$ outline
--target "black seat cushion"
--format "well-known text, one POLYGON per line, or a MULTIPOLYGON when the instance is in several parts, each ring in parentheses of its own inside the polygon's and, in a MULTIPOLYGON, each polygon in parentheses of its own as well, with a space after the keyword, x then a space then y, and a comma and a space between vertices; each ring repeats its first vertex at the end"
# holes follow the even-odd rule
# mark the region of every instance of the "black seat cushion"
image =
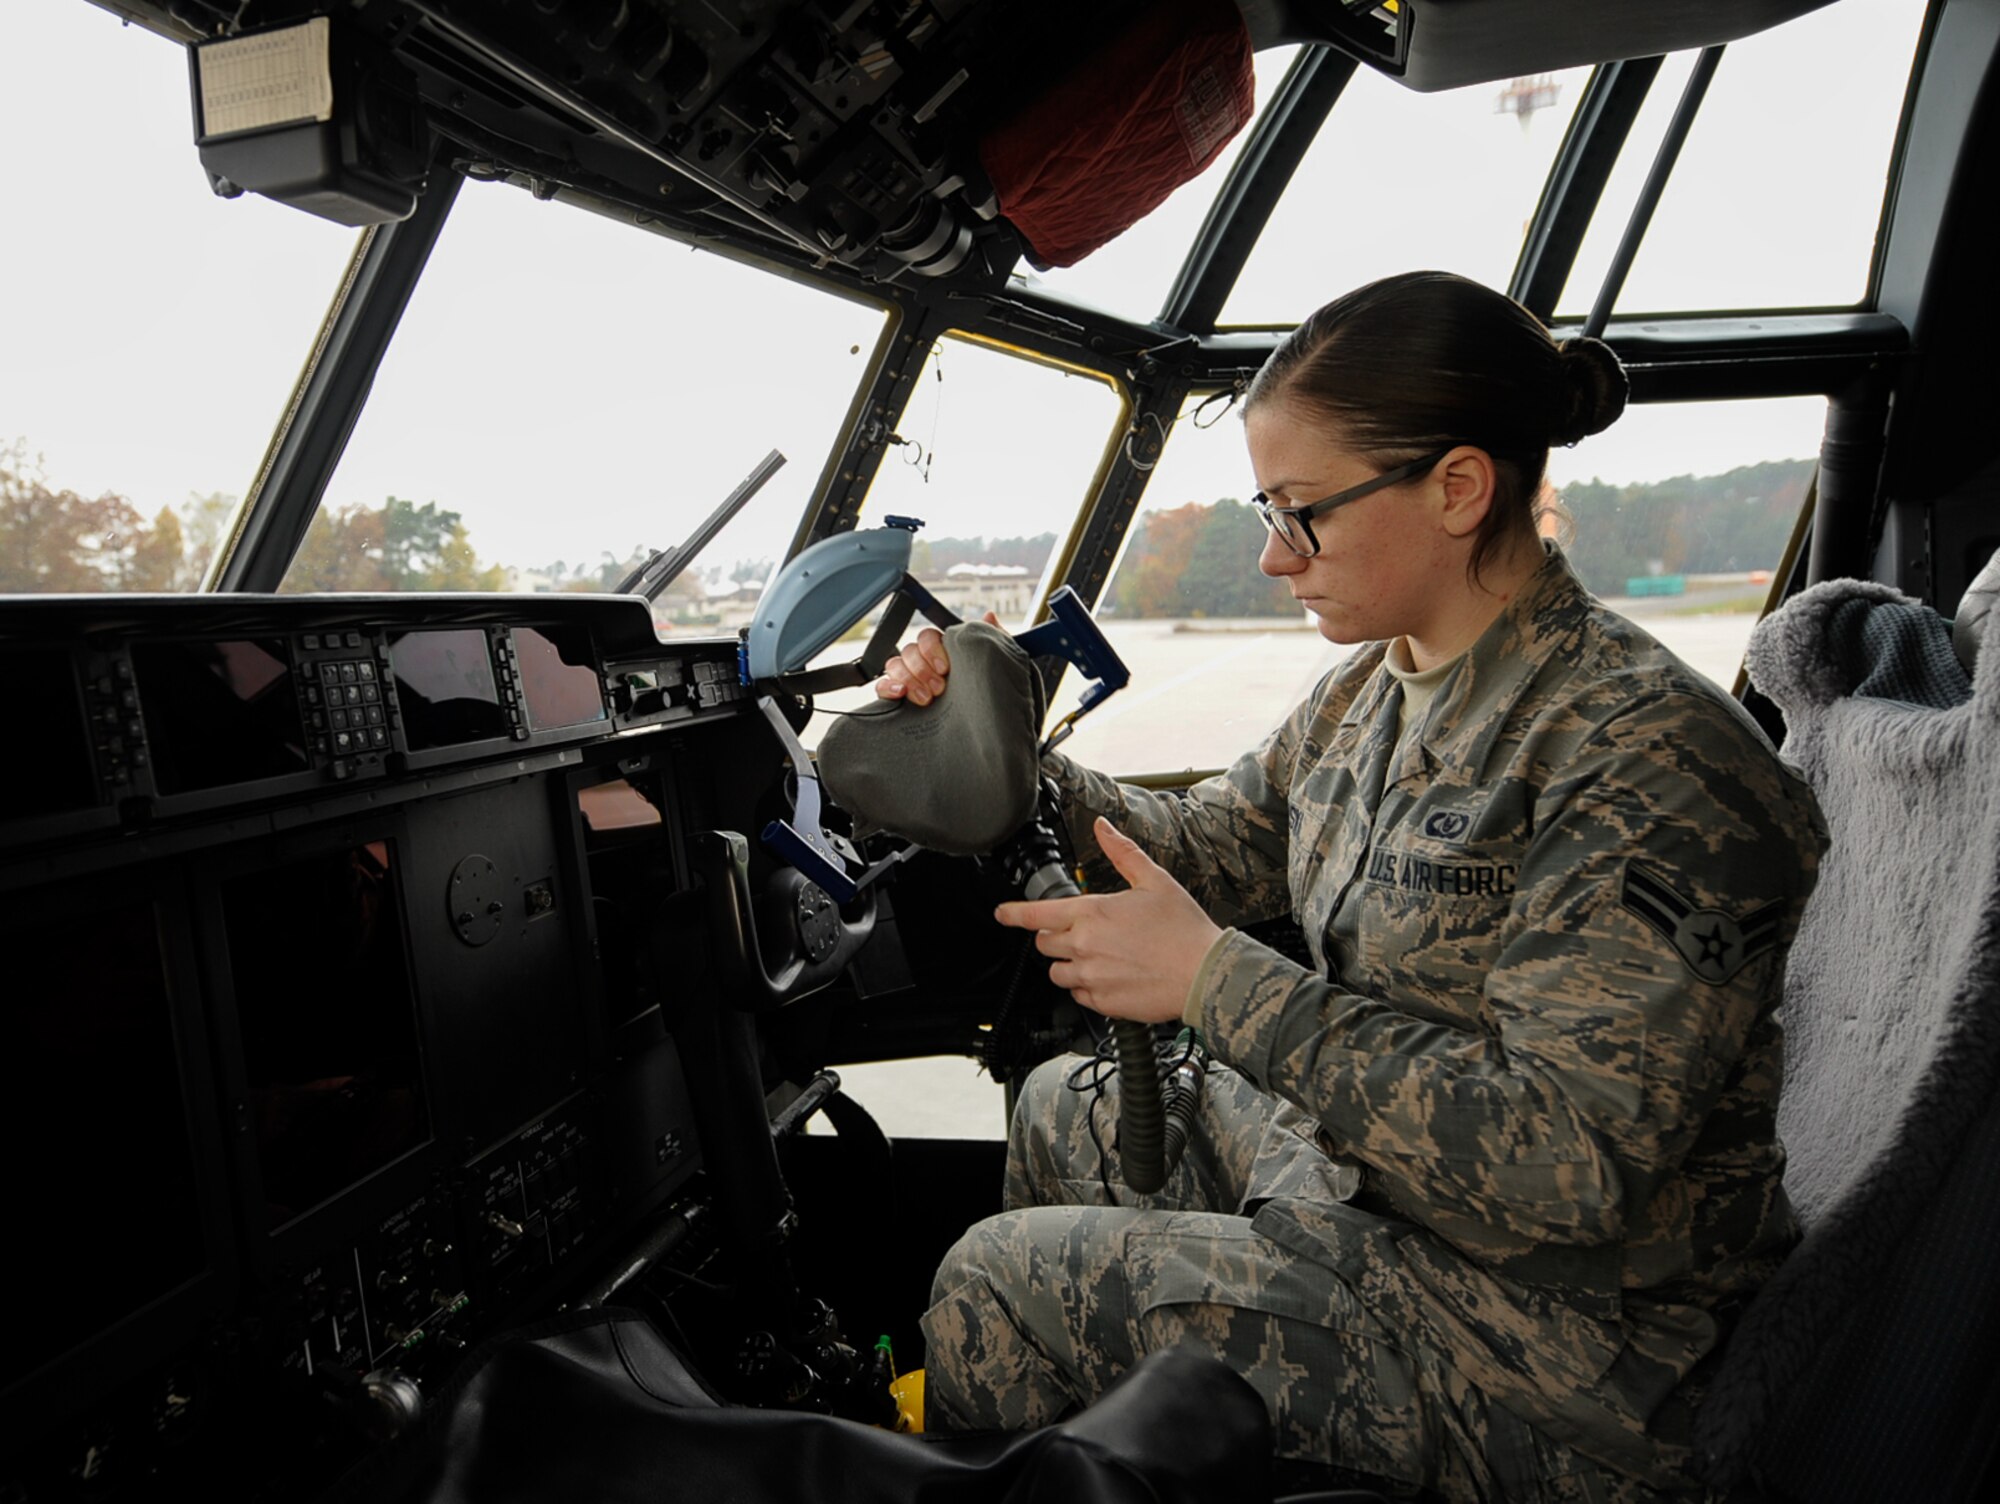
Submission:
POLYGON ((1090 1408, 1060 1425, 1019 1435, 905 1436, 819 1414, 726 1407, 710 1393, 644 1318, 630 1311, 602 1310, 564 1318, 490 1345, 473 1356, 419 1427, 344 1486, 342 1498, 379 1504, 530 1504, 573 1499, 602 1504, 660 1504, 683 1499, 709 1504, 912 1504, 1177 1504, 1271 1497, 1271 1432, 1263 1402, 1247 1382, 1212 1357, 1173 1349, 1146 1358, 1090 1408))

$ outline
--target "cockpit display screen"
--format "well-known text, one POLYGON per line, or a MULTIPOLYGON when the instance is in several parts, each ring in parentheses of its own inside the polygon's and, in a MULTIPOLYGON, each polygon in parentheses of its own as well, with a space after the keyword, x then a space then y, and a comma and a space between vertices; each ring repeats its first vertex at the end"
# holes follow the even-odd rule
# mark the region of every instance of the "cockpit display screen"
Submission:
POLYGON ((519 627, 513 632, 523 694, 532 728, 539 731, 570 727, 606 719, 607 711, 587 629, 551 626, 541 629, 519 627))
POLYGON ((207 1267, 192 1139, 155 907, 150 901, 86 907, 52 919, 47 913, 0 927, 8 962, 6 1022, 9 1086, 0 1096, 0 1132, 10 1146, 8 1201, 33 1228, 34 1297, 13 1303, 7 1339, 0 1343, 0 1391, 69 1348, 155 1301, 207 1267))
POLYGON ((91 806, 97 800, 89 742, 75 671, 68 652, 32 651, 0 655, 0 704, 6 705, 19 734, 0 738, 0 822, 36 815, 66 813, 91 806))
POLYGON ((495 675, 488 636, 480 629, 416 630, 390 639, 391 662, 408 746, 412 752, 505 737, 511 732, 495 675))
POLYGON ((132 654, 157 788, 165 796, 305 772, 310 766, 288 647, 281 639, 136 642, 132 654))
POLYGON ((222 896, 247 1098, 257 1144, 269 1227, 276 1229, 427 1140, 428 1117, 392 842, 376 841, 249 873, 224 883, 222 896))

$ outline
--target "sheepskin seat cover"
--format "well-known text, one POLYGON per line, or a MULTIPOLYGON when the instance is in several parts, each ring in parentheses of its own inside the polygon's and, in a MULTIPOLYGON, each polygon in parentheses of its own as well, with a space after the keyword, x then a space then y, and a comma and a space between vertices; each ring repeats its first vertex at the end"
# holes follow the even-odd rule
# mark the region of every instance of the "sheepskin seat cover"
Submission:
POLYGON ((1696 1418, 1696 1471, 1721 1490, 1753 1477, 1776 1496, 1819 1501, 1965 1497, 1991 1435, 1979 1412, 2000 1394, 1994 1358, 2000 1330, 2000 1121, 1993 1088, 2000 1065, 2000 653, 1982 652, 1968 684, 1936 613, 1878 583, 1834 580, 1807 590, 1757 627, 1747 656, 1751 679, 1785 714, 1784 756, 1812 782, 1832 841, 1791 955, 1785 987, 1786 1071, 1778 1128, 1789 1157, 1785 1184, 1805 1230, 1801 1245, 1750 1306, 1726 1347, 1696 1418))

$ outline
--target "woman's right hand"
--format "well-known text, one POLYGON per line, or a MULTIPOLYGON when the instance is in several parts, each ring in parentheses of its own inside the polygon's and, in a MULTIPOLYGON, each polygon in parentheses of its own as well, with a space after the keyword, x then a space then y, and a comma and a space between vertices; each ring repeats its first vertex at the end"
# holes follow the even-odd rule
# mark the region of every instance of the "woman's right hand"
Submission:
MULTIPOLYGON (((898 655, 889 660, 874 686, 877 696, 886 700, 906 699, 919 706, 927 705, 945 691, 950 664, 942 633, 934 627, 925 627, 914 642, 905 644, 898 655)), ((990 625, 998 627, 1002 624, 993 612, 989 611, 982 618, 990 625)))
POLYGON ((941 631, 927 626, 915 642, 904 645, 897 656, 890 659, 874 685, 877 696, 886 700, 907 699, 920 707, 944 692, 949 660, 941 631))

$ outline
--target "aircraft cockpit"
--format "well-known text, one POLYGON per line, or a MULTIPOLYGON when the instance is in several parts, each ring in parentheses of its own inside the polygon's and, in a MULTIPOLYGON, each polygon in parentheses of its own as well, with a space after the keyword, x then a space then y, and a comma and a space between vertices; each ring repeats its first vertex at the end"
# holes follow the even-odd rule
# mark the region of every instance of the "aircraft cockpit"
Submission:
MULTIPOLYGON (((1033 679, 1024 739, 1149 789, 1182 790, 1254 746, 1344 657, 1255 560, 1263 541, 1239 408, 1265 357, 1320 302, 1391 272, 1437 266, 1509 295, 1560 335, 1604 340, 1631 381, 1620 425, 1550 456, 1543 522, 1591 593, 1631 616, 1784 744, 1788 713, 1743 668, 1758 623, 1829 580, 1859 580, 1950 621, 2000 544, 2000 467, 1984 445, 2000 31, 1996 0, 1166 0, 1081 6, 1015 0, 35 0, 0 14, 0 147, 11 206, 0 263, 0 922, 18 1303, 0 1354, 0 1500, 493 1498, 648 1487, 767 1488, 796 1454, 796 1498, 916 1497, 949 1447, 911 1437, 920 1318, 940 1256, 999 1202, 1009 1114, 1031 1069, 1068 1050, 1160 1066, 1168 1132, 1200 1083, 1192 1046, 1113 1037, 993 908, 1075 878, 1048 787, 1026 784, 1029 841, 977 851, 902 839, 828 774, 896 640, 930 620, 992 623, 1033 679), (590 1446, 535 1430, 566 1390, 470 1391, 500 1348, 531 1345, 712 1418, 663 1454, 594 1474, 590 1446), (833 605, 812 592, 849 567, 868 576, 833 605)), ((1948 1355, 1915 1359, 1875 1328, 1774 1373, 1923 1373, 1871 1441, 1831 1400, 1786 1412, 1692 1487, 1738 1501, 1976 1494, 1992 1473, 1992 1260, 1919 1268, 1968 1313, 1948 1355)), ((1385 1481, 1301 1473, 1218 1484, 1170 1396, 1106 1432, 1175 1459, 1158 1498, 1372 1497, 1385 1481)), ((898 745, 886 783, 941 776, 986 801, 969 756, 898 745)), ((992 1444, 963 1453, 969 1499, 1029 1497, 992 1444)), ((1852 1291, 1799 1326, 1830 1334, 1869 1298, 1852 1291)), ((1306 958, 1297 923, 1274 920, 1256 938, 1306 958)))

